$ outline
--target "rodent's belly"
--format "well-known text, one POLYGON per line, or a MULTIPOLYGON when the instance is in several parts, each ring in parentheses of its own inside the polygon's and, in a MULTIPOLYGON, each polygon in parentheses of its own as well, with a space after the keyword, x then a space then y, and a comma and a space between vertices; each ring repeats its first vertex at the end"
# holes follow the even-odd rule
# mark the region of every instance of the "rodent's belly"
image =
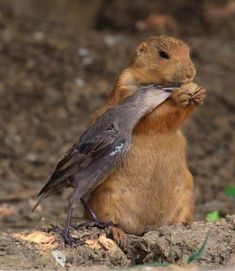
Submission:
POLYGON ((120 225, 128 232, 136 234, 141 234, 148 227, 152 225, 160 226, 163 224, 168 224, 172 218, 177 206, 178 199, 184 193, 189 173, 185 161, 185 146, 184 138, 177 133, 152 135, 139 135, 133 137, 133 144, 129 153, 120 168, 116 171, 102 184, 91 194, 90 204, 100 219, 105 220, 112 220, 120 225))

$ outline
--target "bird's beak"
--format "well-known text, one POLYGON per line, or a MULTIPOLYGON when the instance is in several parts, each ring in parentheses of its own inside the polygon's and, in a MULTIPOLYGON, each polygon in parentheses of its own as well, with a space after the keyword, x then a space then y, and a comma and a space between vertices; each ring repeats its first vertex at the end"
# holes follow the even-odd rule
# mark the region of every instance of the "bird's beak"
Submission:
POLYGON ((170 93, 177 89, 179 87, 175 85, 173 86, 168 85, 170 86, 163 86, 158 84, 154 84, 153 86, 154 88, 164 90, 166 92, 170 93))
POLYGON ((162 88, 164 91, 165 92, 171 93, 172 92, 178 88, 176 87, 162 87, 162 88))

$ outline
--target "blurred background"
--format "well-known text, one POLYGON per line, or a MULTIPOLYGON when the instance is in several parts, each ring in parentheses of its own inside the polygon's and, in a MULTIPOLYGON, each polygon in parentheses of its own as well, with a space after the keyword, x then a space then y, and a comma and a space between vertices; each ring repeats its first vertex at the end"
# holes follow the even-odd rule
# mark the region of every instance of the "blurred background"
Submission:
POLYGON ((16 230, 32 227, 44 217, 46 222, 63 222, 67 203, 68 191, 61 196, 46 200, 33 215, 30 210, 36 201, 36 195, 45 183, 57 160, 78 137, 86 127, 92 112, 103 103, 113 86, 118 73, 127 65, 137 44, 148 36, 165 33, 186 40, 192 49, 192 57, 198 72, 196 82, 206 87, 208 94, 206 102, 183 127, 188 139, 188 161, 195 178, 195 198, 196 206, 195 213, 197 219, 206 219, 209 213, 213 220, 217 217, 235 213, 235 75, 235 0, 184 0, 178 1, 162 0, 95 0, 91 1, 79 0, 0 0, 0 186, 0 230, 16 230))

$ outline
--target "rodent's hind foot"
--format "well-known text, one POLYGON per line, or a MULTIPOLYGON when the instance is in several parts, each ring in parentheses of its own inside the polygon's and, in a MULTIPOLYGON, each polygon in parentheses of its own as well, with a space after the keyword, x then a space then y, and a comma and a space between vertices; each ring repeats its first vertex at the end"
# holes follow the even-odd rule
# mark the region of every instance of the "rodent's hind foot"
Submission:
POLYGON ((127 245, 127 234, 119 227, 115 227, 111 226, 107 229, 109 230, 108 234, 118 245, 119 246, 122 248, 126 247, 127 245))
POLYGON ((84 227, 87 228, 92 227, 96 227, 100 229, 104 229, 106 230, 106 234, 111 238, 121 247, 125 247, 127 243, 127 236, 125 232, 121 229, 119 225, 114 223, 111 221, 104 222, 99 220, 92 220, 94 221, 89 221, 82 223, 75 227, 73 227, 77 230, 78 230, 84 227))

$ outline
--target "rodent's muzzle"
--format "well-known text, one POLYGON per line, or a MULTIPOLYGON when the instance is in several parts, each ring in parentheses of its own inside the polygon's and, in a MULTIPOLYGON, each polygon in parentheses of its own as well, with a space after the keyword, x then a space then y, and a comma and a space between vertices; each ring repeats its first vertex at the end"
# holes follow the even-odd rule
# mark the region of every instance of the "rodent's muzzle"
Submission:
POLYGON ((186 77, 189 81, 189 82, 193 81, 194 77, 195 79, 196 74, 196 70, 194 64, 192 63, 186 71, 186 77))
POLYGON ((195 67, 193 63, 189 63, 191 64, 184 65, 180 64, 178 67, 177 71, 174 77, 174 82, 180 84, 188 83, 193 81, 195 77, 196 73, 196 71, 195 67))

